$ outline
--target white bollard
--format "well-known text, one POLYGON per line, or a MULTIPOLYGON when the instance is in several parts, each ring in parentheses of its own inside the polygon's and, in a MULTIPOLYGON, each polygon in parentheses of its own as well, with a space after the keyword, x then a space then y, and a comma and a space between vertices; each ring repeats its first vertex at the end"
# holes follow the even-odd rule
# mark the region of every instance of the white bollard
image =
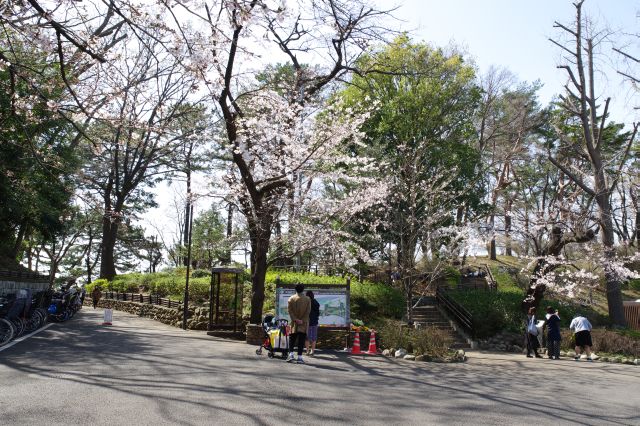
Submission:
POLYGON ((113 313, 112 309, 105 309, 104 312, 104 320, 102 324, 103 325, 112 325, 112 313, 113 313))

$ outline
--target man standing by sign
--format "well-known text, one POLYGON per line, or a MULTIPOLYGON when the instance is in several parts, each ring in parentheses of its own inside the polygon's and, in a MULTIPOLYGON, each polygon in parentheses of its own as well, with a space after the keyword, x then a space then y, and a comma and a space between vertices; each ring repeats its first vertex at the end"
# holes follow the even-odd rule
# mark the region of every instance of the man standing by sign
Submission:
POLYGON ((311 307, 311 299, 303 294, 304 288, 303 284, 297 284, 295 287, 296 294, 290 297, 288 301, 288 311, 291 321, 291 327, 292 333, 289 340, 290 346, 290 353, 287 362, 294 362, 294 349, 297 345, 298 356, 297 363, 304 364, 302 353, 304 349, 311 307))

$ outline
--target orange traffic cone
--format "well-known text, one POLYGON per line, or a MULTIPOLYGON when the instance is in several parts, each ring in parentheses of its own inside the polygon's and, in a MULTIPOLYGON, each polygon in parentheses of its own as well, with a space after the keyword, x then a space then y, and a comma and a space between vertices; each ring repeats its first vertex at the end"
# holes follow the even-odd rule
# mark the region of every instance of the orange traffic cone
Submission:
POLYGON ((355 334, 353 346, 351 349, 351 354, 362 354, 361 350, 360 349, 360 343, 359 332, 355 332, 355 334))
POLYGON ((371 329, 370 337, 370 341, 368 350, 366 353, 370 355, 376 355, 377 353, 377 348, 376 344, 375 331, 371 329))

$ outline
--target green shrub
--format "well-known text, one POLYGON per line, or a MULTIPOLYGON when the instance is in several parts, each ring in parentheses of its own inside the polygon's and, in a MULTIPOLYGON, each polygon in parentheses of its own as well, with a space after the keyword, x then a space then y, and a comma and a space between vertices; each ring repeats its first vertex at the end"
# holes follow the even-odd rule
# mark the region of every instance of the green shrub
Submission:
POLYGON ((429 355, 435 357, 442 358, 447 355, 452 339, 449 333, 445 330, 434 327, 426 327, 424 328, 414 329, 409 332, 411 344, 415 355, 429 355))
POLYGON ((402 322, 397 320, 384 320, 379 328, 378 333, 380 338, 381 346, 384 348, 403 348, 407 349, 411 340, 410 337, 410 330, 408 327, 404 326, 402 322))
MULTIPOLYGON (((595 328, 591 331, 593 343, 592 350, 596 353, 618 354, 626 356, 640 357, 640 340, 631 333, 626 330, 617 331, 599 328, 595 328)), ((571 330, 562 330, 562 340, 561 345, 563 349, 570 350, 574 350, 575 341, 571 330)))
POLYGON ((429 355, 435 357, 441 358, 447 355, 452 339, 447 331, 434 327, 430 327, 415 329, 409 328, 400 321, 396 320, 385 320, 381 322, 378 332, 380 338, 381 346, 387 349, 392 348, 403 348, 417 355, 429 355))
POLYGON ((86 285, 85 284, 85 288, 88 294, 89 294, 93 291, 95 287, 100 287, 102 291, 107 291, 109 282, 105 279, 98 279, 94 281, 86 285))
POLYGON ((523 298, 522 292, 518 291, 493 292, 481 290, 468 290, 464 291, 452 291, 449 293, 453 299, 465 308, 471 315, 473 319, 473 327, 476 338, 487 338, 503 330, 514 331, 519 331, 523 325, 523 315, 520 310, 521 303, 523 298))
POLYGON ((196 269, 198 270, 194 270, 191 274, 191 277, 196 278, 211 277, 211 272, 208 270, 200 269, 196 269))
POLYGON ((630 290, 639 291, 640 291, 640 279, 633 279, 628 281, 628 287, 630 290))

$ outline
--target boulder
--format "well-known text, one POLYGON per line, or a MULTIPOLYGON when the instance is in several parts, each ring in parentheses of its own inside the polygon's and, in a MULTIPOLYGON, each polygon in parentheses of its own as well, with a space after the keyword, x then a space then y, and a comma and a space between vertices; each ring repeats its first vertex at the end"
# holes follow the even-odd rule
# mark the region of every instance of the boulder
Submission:
POLYGON ((401 348, 395 351, 395 358, 402 358, 407 355, 407 351, 404 349, 401 348))
POLYGON ((568 354, 566 351, 561 351, 560 354, 561 357, 565 357, 569 355, 568 354))
POLYGON ((638 358, 634 359, 633 364, 636 365, 640 365, 640 359, 636 359, 638 358))
POLYGON ((404 361, 405 360, 415 361, 416 357, 415 355, 408 354, 403 357, 404 361))
POLYGON ((611 358, 610 362, 615 363, 621 363, 622 359, 617 357, 615 358, 611 358))
POLYGON ((593 352, 591 356, 592 360, 596 361, 594 360, 598 360, 601 358, 596 354, 594 353, 593 352))
POLYGON ((599 357, 599 361, 602 362, 608 362, 609 360, 609 358, 607 357, 599 357))
POLYGON ((523 352, 523 348, 519 347, 521 346, 514 345, 512 349, 512 352, 517 353, 521 353, 523 352))
POLYGON ((419 355, 415 357, 415 361, 418 361, 427 362, 432 360, 432 357, 429 355, 419 355))
POLYGON ((388 357, 391 355, 391 351, 388 349, 386 349, 382 351, 382 355, 388 357))
POLYGON ((575 351, 567 351, 567 356, 570 357, 575 357, 576 355, 575 351))
POLYGON ((460 349, 458 350, 457 350, 454 356, 454 359, 459 361, 463 361, 466 359, 466 355, 464 350, 460 349))

